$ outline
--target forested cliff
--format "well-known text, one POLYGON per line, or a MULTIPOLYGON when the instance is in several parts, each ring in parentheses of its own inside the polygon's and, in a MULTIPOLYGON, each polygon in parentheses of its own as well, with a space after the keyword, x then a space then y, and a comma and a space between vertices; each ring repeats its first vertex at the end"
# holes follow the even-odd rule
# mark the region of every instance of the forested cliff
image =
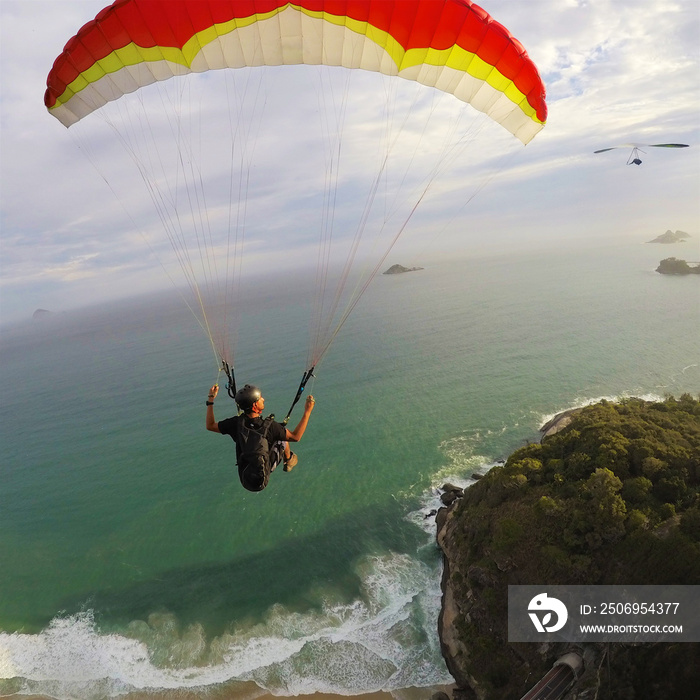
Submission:
MULTIPOLYGON (((632 398, 618 404, 605 401, 577 412, 562 431, 522 448, 464 492, 464 496, 438 514, 438 541, 445 555, 444 595, 440 629, 444 656, 463 697, 500 700, 517 699, 553 666, 554 659, 569 650, 567 644, 508 644, 507 639, 507 585, 518 584, 700 584, 700 402, 686 395, 654 403, 632 398)), ((700 683, 699 644, 592 644, 579 651, 586 656, 586 671, 568 697, 664 699, 691 696, 700 683)))

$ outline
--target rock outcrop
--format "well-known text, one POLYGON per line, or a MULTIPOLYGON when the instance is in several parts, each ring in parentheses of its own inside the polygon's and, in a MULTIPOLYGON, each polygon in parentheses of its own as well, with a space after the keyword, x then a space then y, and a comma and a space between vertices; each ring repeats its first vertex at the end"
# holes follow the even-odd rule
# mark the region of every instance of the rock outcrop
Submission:
POLYGON ((580 408, 573 408, 557 414, 540 428, 541 438, 542 440, 551 435, 555 434, 569 425, 575 415, 579 413, 582 409, 580 408))
POLYGON ((53 315, 53 312, 41 308, 34 311, 32 315, 33 320, 39 320, 47 318, 53 315))
POLYGON ((692 237, 689 234, 679 230, 675 231, 668 230, 664 233, 647 243, 654 243, 669 244, 683 242, 692 237))
POLYGON ((407 272, 423 270, 425 268, 419 267, 414 267, 408 268, 398 264, 393 265, 384 272, 385 275, 399 274, 407 272))
POLYGON ((670 257, 661 261, 655 271, 662 274, 677 275, 700 274, 700 264, 689 265, 685 260, 681 260, 674 257, 670 257))

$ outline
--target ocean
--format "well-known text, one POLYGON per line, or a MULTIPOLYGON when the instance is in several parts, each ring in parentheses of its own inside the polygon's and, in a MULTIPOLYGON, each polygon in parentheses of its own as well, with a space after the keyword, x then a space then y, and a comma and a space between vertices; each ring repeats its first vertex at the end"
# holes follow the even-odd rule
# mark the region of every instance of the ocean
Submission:
MULTIPOLYGON (((231 439, 204 430, 205 398, 217 374, 206 338, 175 292, 65 313, 3 329, 0 341, 0 692, 92 699, 180 691, 208 697, 334 693, 350 695, 382 690, 427 689, 452 681, 441 657, 437 632, 441 567, 431 511, 439 505, 439 488, 446 480, 464 485, 525 442, 539 439, 538 428, 556 412, 606 398, 700 394, 700 293, 697 276, 669 277, 653 272, 661 257, 688 257, 682 245, 661 246, 626 240, 488 253, 428 264, 420 271, 375 279, 308 386, 317 400, 293 473, 275 472, 263 493, 247 493, 238 482, 231 439)), ((267 409, 285 415, 304 369, 308 330, 305 306, 292 280, 275 280, 266 292, 245 301, 236 358, 237 381, 262 386, 267 409)), ((236 413, 224 390, 215 405, 218 420, 236 413)))

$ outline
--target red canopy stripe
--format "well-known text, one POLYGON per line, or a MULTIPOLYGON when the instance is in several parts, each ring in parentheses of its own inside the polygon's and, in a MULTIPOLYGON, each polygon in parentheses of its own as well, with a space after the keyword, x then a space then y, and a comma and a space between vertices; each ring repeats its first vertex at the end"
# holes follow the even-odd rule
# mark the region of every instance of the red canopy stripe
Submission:
POLYGON ((299 0, 292 3, 280 0, 117 0, 80 29, 56 60, 47 80, 45 103, 48 108, 54 107, 66 89, 84 72, 115 51, 133 44, 143 48, 157 48, 182 49, 188 41, 211 26, 275 11, 289 5, 313 12, 356 20, 389 34, 404 50, 432 48, 442 50, 457 46, 477 55, 486 63, 494 67, 524 95, 541 123, 546 121, 545 91, 537 70, 520 43, 515 40, 506 28, 494 20, 481 8, 468 0, 299 0))

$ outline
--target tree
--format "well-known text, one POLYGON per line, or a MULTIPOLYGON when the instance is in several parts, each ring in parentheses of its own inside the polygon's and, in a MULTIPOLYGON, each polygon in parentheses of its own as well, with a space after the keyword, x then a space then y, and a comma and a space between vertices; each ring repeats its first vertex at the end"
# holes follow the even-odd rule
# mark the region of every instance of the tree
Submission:
POLYGON ((592 497, 593 530, 604 540, 615 540, 624 534, 624 522, 627 510, 625 503, 620 494, 622 487, 622 482, 611 470, 604 468, 597 468, 587 481, 585 487, 592 497))

